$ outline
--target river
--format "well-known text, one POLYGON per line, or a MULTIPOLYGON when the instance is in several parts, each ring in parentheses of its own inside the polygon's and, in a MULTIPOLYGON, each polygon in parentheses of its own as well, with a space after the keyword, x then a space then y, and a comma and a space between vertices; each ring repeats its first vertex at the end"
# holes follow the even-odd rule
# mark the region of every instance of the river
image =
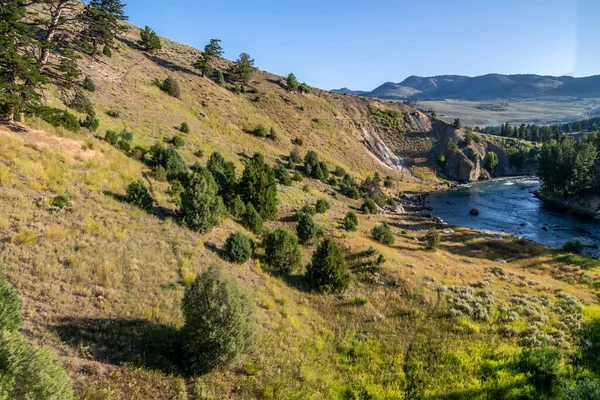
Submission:
POLYGON ((432 215, 441 218, 451 225, 463 226, 488 231, 505 232, 526 238, 536 242, 556 248, 561 248, 567 240, 578 239, 586 246, 584 251, 600 257, 600 221, 552 206, 542 202, 534 196, 533 192, 540 188, 539 181, 533 177, 510 177, 477 182, 459 186, 450 190, 435 193, 429 196, 429 205, 433 208, 432 215), (480 211, 478 216, 470 216, 469 211, 474 208, 480 211))

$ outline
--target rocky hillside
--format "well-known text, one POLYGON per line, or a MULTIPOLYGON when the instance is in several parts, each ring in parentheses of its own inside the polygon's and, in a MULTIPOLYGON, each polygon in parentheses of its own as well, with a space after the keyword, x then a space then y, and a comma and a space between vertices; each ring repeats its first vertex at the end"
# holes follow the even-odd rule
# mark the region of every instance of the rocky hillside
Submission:
POLYGON ((469 100, 473 101, 540 97, 545 96, 566 96, 588 98, 600 97, 600 76, 577 78, 566 76, 557 77, 528 74, 515 75, 489 74, 484 76, 471 77, 455 75, 445 75, 430 77, 424 77, 412 76, 399 83, 387 82, 370 92, 356 91, 345 88, 338 91, 340 92, 384 99, 397 99, 414 98, 420 100, 453 99, 458 100, 469 100))

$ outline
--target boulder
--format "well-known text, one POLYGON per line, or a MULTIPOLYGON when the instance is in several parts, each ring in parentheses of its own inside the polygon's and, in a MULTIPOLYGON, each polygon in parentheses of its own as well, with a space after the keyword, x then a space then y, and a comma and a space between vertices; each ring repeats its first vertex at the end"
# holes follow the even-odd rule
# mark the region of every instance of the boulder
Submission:
POLYGON ((481 174, 481 170, 480 163, 478 159, 474 161, 470 159, 461 151, 458 151, 446 157, 445 172, 450 179, 458 181, 467 182, 477 181, 481 174))
POLYGON ((479 211, 476 209, 474 208, 470 210, 469 214, 472 216, 477 216, 479 215, 479 211))

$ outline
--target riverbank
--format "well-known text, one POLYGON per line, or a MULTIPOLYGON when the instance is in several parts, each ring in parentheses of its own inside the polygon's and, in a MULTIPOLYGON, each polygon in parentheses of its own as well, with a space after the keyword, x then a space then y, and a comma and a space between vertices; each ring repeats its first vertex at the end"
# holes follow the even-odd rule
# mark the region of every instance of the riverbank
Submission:
POLYGON ((538 190, 533 193, 540 200, 554 206, 563 208, 572 212, 600 220, 600 197, 591 195, 587 196, 583 196, 576 199, 566 199, 561 197, 549 195, 540 190, 538 190))

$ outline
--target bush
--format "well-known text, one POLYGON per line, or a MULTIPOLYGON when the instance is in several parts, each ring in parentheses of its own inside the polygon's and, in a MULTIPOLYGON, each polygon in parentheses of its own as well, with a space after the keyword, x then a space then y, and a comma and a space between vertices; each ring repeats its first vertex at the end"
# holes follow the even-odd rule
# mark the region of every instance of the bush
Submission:
POLYGON ((583 245, 581 241, 574 239, 576 240, 570 240, 565 243, 563 247, 563 251, 570 253, 577 254, 581 254, 583 250, 583 245))
POLYGON ((34 114, 46 122, 55 127, 59 126, 73 132, 78 132, 81 127, 80 123, 76 116, 72 114, 67 111, 45 106, 41 106, 34 109, 34 114))
POLYGON ((341 177, 343 178, 347 173, 345 169, 339 166, 336 166, 333 172, 333 174, 339 177, 341 177))
POLYGON ((246 206, 245 204, 239 195, 237 195, 230 203, 228 208, 230 213, 234 218, 238 219, 243 217, 246 212, 246 206))
POLYGON ((312 216, 306 213, 300 213, 297 217, 298 222, 297 229, 297 233, 298 237, 302 243, 306 243, 315 237, 319 231, 318 226, 314 222, 312 216))
POLYGON ((263 229, 264 221, 260 215, 251 203, 246 204, 246 210, 243 219, 243 224, 255 234, 260 234, 263 229))
POLYGON ((492 174, 494 174, 494 173, 499 161, 497 154, 493 152, 490 152, 486 154, 485 161, 485 165, 487 170, 492 174))
POLYGON ((68 209, 71 207, 71 202, 69 196, 66 194, 62 194, 54 197, 51 202, 52 206, 63 210, 68 209))
POLYGON ((176 149, 170 146, 166 148, 157 143, 150 148, 151 157, 150 164, 154 169, 156 173, 157 167, 162 167, 168 176, 173 176, 185 172, 188 168, 186 163, 176 149))
MULTIPOLYGON (((304 143, 302 138, 297 137, 292 140, 292 144, 294 144, 296 146, 302 146, 304 143)), ((300 162, 302 160, 300 160, 296 162, 300 162)))
POLYGON ((112 145, 116 145, 117 144, 119 139, 119 135, 116 131, 112 130, 107 130, 105 136, 105 141, 106 141, 112 145))
POLYGON ((378 209, 377 205, 373 199, 371 198, 367 198, 363 204, 362 209, 362 211, 366 214, 378 214, 378 209))
POLYGON ((393 179, 389 176, 387 176, 384 180, 384 187, 387 188, 392 188, 393 186, 393 179))
POLYGON ((171 139, 171 143, 176 149, 179 148, 183 147, 185 144, 185 140, 180 136, 175 136, 171 139))
POLYGON ((211 268, 198 275, 192 284, 186 287, 182 303, 182 310, 185 321, 182 331, 183 346, 187 359, 187 365, 192 374, 201 374, 236 360, 242 354, 251 348, 255 342, 257 334, 257 328, 254 302, 245 288, 232 276, 217 268, 211 268))
POLYGON ((111 109, 106 112, 107 115, 113 118, 119 118, 121 114, 120 115, 120 111, 111 109))
POLYGON ((82 88, 90 92, 95 92, 96 88, 96 87, 92 79, 88 76, 87 75, 81 85, 82 88))
POLYGON ((292 175, 292 180, 298 182, 302 182, 304 178, 303 177, 298 171, 295 171, 293 177, 292 175))
POLYGON ((109 45, 105 45, 102 50, 102 54, 107 57, 110 58, 112 57, 112 50, 110 46, 109 45))
POLYGON ((164 92, 168 94, 168 95, 176 98, 180 98, 181 96, 181 92, 180 87, 178 83, 173 77, 169 76, 160 84, 160 89, 164 92))
POLYGON ((292 179, 287 169, 282 165, 278 165, 275 169, 275 176, 279 183, 285 186, 291 186, 292 182, 292 179))
POLYGON ((68 105, 71 108, 77 111, 82 113, 91 115, 95 115, 92 102, 82 91, 78 91, 68 105))
POLYGON ((425 236, 425 246, 426 250, 436 250, 438 247, 440 243, 440 235, 438 231, 434 228, 430 228, 427 232, 425 236))
POLYGON ((294 149, 290 152, 289 161, 290 161, 295 164, 302 162, 302 158, 299 150, 298 147, 294 147, 294 149))
POLYGON ((312 261, 307 268, 306 277, 308 281, 315 290, 325 293, 338 293, 346 290, 350 282, 350 276, 347 270, 345 259, 339 246, 332 240, 328 238, 323 240, 313 254, 312 261))
POLYGON ((238 186, 239 192, 243 200, 247 203, 252 203, 260 215, 263 220, 271 220, 277 217, 277 213, 278 197, 275 173, 271 167, 264 162, 264 158, 262 154, 256 153, 247 163, 238 186))
POLYGON ((126 198, 128 202, 144 210, 150 210, 152 207, 154 202, 149 192, 142 181, 137 181, 130 184, 127 189, 126 194, 126 198))
POLYGON ((348 212, 344 218, 343 222, 345 230, 350 231, 357 231, 358 227, 358 219, 357 215, 353 212, 348 212))
POLYGON ((298 238, 288 231, 283 229, 278 229, 268 233, 264 240, 265 256, 265 262, 275 271, 282 274, 289 274, 296 270, 301 265, 301 254, 298 242, 298 238))
POLYGON ((190 134, 190 129, 188 124, 186 123, 188 122, 183 122, 180 127, 179 130, 180 132, 188 134, 189 132, 190 134))
POLYGON ((21 309, 21 302, 17 292, 9 285, 1 269, 0 270, 0 331, 8 331, 13 332, 18 330, 22 323, 22 318, 20 313, 21 309))
POLYGON ((249 237, 239 232, 237 232, 230 235, 226 241, 224 247, 224 255, 227 260, 231 262, 241 264, 246 262, 252 256, 253 248, 252 243, 249 237))
POLYGON ((272 127, 271 127, 269 132, 266 137, 271 140, 274 141, 276 141, 278 137, 276 132, 274 128, 272 127))
POLYGON ((79 125, 84 128, 87 128, 89 131, 94 132, 98 129, 100 123, 98 119, 94 116, 96 115, 88 114, 85 119, 86 120, 81 120, 79 121, 79 125))
POLYGON ((331 205, 327 200, 323 199, 319 199, 318 201, 317 199, 317 203, 315 206, 315 210, 318 212, 316 213, 322 214, 331 208, 331 205))
POLYGON ((313 206, 309 205, 305 205, 299 210, 298 211, 295 216, 295 220, 298 221, 301 214, 307 214, 311 216, 315 216, 316 214, 316 208, 313 206))
POLYGON ((527 349, 523 350, 517 363, 518 370, 524 374, 529 382, 534 386, 539 393, 551 394, 556 391, 560 382, 561 352, 558 348, 544 347, 543 348, 527 349))
POLYGON ((395 240, 394 236, 389 225, 385 221, 372 229, 372 236, 374 240, 382 244, 390 246, 394 244, 395 240))
POLYGON ((184 190, 181 194, 177 213, 179 220, 190 229, 203 233, 207 232, 220 224, 224 208, 222 200, 218 194, 218 187, 209 171, 203 168, 202 170, 188 173, 184 178, 182 183, 184 190))
POLYGON ((1 362, 0 377, 0 399, 53 399, 68 400, 75 399, 71 386, 71 382, 69 377, 55 357, 49 350, 38 348, 28 343, 24 337, 16 332, 0 331, 0 358, 1 362))
POLYGON ((268 132, 264 125, 260 124, 262 125, 259 125, 254 129, 253 134, 258 137, 266 137, 268 133, 268 132))
POLYGON ((303 83, 302 83, 298 86, 298 90, 302 93, 310 93, 310 88, 307 84, 303 83))

